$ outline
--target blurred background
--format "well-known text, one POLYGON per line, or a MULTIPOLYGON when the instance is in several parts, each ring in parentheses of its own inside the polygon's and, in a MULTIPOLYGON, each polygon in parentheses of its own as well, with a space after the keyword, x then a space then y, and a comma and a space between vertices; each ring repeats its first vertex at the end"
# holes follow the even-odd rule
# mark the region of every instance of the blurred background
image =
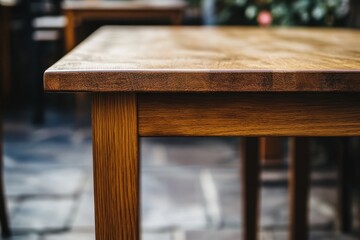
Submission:
MULTIPOLYGON (((229 25, 271 27, 325 27, 360 28, 360 0, 130 0, 0 0, 0 44, 1 110, 3 141, 3 169, 5 194, 0 201, 7 204, 7 217, 13 236, 9 239, 23 240, 90 240, 94 239, 94 214, 93 207, 90 96, 86 94, 49 94, 42 91, 42 73, 51 65, 102 25, 229 25)), ((241 205, 240 146, 238 138, 145 138, 141 140, 142 181, 142 227, 144 240, 177 240, 240 239, 241 225, 241 205)), ((310 209, 311 239, 359 239, 359 188, 356 192, 359 181, 359 139, 318 138, 311 140, 311 161, 312 165, 310 209), (343 167, 338 156, 339 141, 348 151, 347 175, 342 174, 343 167), (348 219, 345 225, 339 223, 339 198, 347 212, 343 217, 348 219)), ((288 223, 288 144, 286 138, 261 139, 262 184, 261 219, 261 239, 268 240, 286 239, 288 223)))

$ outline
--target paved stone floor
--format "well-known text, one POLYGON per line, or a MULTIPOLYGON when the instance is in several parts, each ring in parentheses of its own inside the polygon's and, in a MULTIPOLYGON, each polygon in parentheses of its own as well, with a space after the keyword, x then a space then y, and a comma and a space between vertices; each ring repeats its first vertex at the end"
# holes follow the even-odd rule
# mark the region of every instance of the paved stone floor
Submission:
MULTIPOLYGON (((13 240, 94 240, 94 224, 92 175, 91 130, 89 121, 76 127, 72 115, 50 112, 47 116, 48 123, 41 127, 36 127, 23 120, 26 116, 9 116, 5 123, 5 182, 12 229, 15 234, 13 240)), ((241 194, 239 174, 239 141, 233 138, 145 138, 141 140, 142 174, 141 184, 142 198, 142 224, 143 240, 221 240, 240 239, 240 198, 241 194)), ((261 210, 261 239, 265 240, 286 239, 288 208, 286 170, 269 170, 262 173, 263 185, 261 193, 262 197, 261 210)), ((314 184, 311 189, 311 239, 353 239, 335 234, 335 186, 314 184)), ((324 171, 313 171, 312 180, 336 181, 336 172, 332 169, 324 171)))

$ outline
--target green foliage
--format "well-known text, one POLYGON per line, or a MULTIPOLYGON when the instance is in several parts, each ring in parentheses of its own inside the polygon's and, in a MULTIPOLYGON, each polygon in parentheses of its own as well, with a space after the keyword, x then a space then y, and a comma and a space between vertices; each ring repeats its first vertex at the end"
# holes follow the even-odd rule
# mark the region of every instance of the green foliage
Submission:
POLYGON ((348 11, 348 7, 345 0, 266 0, 217 0, 221 10, 219 11, 218 18, 219 23, 228 23, 232 19, 242 19, 240 23, 261 24, 261 20, 259 21, 258 17, 260 13, 265 12, 271 16, 272 20, 271 25, 279 25, 283 26, 294 25, 318 25, 330 26, 334 25, 336 21, 345 17, 348 11))

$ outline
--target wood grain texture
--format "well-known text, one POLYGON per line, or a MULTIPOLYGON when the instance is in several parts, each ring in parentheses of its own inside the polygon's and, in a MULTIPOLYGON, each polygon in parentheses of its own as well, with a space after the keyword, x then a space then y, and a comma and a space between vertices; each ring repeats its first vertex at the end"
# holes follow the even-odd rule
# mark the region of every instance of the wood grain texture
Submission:
POLYGON ((340 29, 301 29, 271 28, 267 29, 236 27, 118 27, 103 27, 74 50, 45 72, 45 90, 52 91, 179 91, 194 92, 217 91, 360 91, 360 31, 340 29))
POLYGON ((322 93, 323 94, 309 93, 265 93, 261 94, 251 93, 236 93, 198 94, 172 94, 142 94, 138 95, 139 132, 140 136, 360 136, 360 94, 322 93))
POLYGON ((289 231, 289 240, 306 240, 309 238, 308 217, 309 186, 310 176, 310 166, 308 140, 307 138, 298 138, 290 138, 290 154, 291 152, 290 160, 289 183, 289 197, 290 205, 289 214, 290 218, 289 231))
POLYGON ((241 156, 242 166, 241 164, 242 174, 241 172, 242 180, 243 205, 242 209, 243 215, 242 214, 244 224, 243 229, 243 240, 254 240, 258 239, 259 219, 259 209, 260 203, 259 199, 260 183, 260 170, 259 147, 259 138, 254 138, 248 137, 241 139, 241 156))
POLYGON ((94 176, 95 211, 96 229, 96 240, 139 240, 139 170, 137 126, 136 97, 132 94, 118 94, 110 93, 108 94, 94 94, 92 106, 93 142, 94 176))

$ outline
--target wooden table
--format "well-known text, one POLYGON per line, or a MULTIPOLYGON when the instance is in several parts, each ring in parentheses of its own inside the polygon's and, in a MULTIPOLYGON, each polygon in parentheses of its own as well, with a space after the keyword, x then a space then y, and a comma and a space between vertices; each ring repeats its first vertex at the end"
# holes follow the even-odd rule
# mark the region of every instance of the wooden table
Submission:
POLYGON ((258 221, 258 197, 259 181, 258 136, 291 136, 292 153, 290 171, 290 240, 306 240, 308 235, 307 212, 308 185, 309 177, 306 138, 312 136, 360 136, 360 32, 348 30, 312 29, 285 29, 174 27, 103 27, 61 60, 45 72, 45 90, 53 92, 93 92, 92 110, 96 228, 97 240, 139 240, 139 156, 138 137, 161 136, 243 136, 242 146, 244 209, 244 240, 255 240, 258 221))
POLYGON ((164 20, 169 22, 174 25, 180 25, 182 21, 183 13, 187 4, 182 0, 141 0, 119 1, 91 0, 93 1, 85 0, 81 1, 65 0, 62 7, 68 20, 65 34, 66 36, 65 42, 67 51, 71 50, 76 44, 76 27, 80 25, 82 21, 87 20, 164 20))

